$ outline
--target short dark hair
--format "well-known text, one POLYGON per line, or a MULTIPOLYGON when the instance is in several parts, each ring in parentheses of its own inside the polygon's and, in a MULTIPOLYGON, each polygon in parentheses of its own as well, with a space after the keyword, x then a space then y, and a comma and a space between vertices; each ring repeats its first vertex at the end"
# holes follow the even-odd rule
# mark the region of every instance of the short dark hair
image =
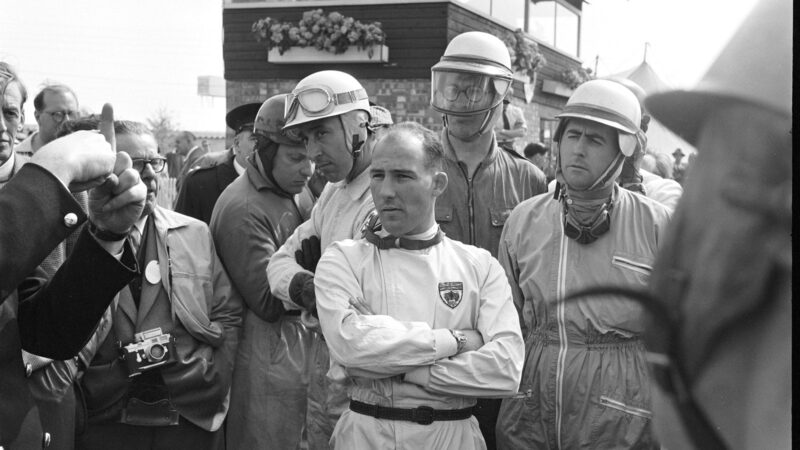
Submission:
POLYGON ((391 138, 403 139, 400 136, 409 135, 421 140, 426 159, 426 166, 438 171, 443 170, 445 156, 443 147, 437 134, 431 130, 416 122, 411 121, 407 121, 396 124, 390 127, 379 142, 391 138))
POLYGON ((35 110, 41 112, 44 107, 44 96, 46 92, 53 93, 66 92, 71 94, 77 102, 77 96, 74 92, 69 86, 62 84, 54 84, 45 86, 35 97, 33 101, 35 110))
POLYGON ((541 143, 529 143, 524 149, 524 155, 526 158, 530 158, 538 154, 543 154, 547 153, 547 148, 541 143))
POLYGON ((188 131, 183 131, 178 134, 179 139, 184 137, 187 138, 190 142, 194 143, 195 142, 197 138, 196 137, 192 132, 188 131))
POLYGON ((25 85, 19 77, 15 69, 9 64, 3 61, 0 61, 0 94, 4 94, 9 83, 16 82, 20 89, 21 97, 21 106, 23 106, 27 99, 27 91, 25 85))
MULTIPOLYGON (((69 120, 65 121, 59 126, 56 137, 62 137, 80 130, 99 130, 100 116, 96 114, 74 120, 69 120)), ((124 134, 153 135, 151 131, 143 123, 126 120, 114 120, 114 133, 119 135, 124 134)))

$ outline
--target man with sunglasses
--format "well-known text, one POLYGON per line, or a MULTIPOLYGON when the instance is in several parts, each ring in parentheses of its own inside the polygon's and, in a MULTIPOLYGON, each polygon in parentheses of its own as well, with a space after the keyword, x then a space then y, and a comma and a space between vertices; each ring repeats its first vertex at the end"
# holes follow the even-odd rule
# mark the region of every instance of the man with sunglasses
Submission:
POLYGON ((636 96, 624 86, 612 80, 591 80, 579 86, 567 102, 554 135, 557 185, 555 195, 541 195, 522 203, 509 215, 500 241, 498 257, 509 278, 526 342, 526 356, 519 396, 503 400, 497 424, 498 448, 658 448, 652 437, 650 383, 641 336, 644 330, 643 310, 639 305, 617 296, 588 297, 568 304, 561 301, 566 295, 588 287, 615 285, 644 289, 671 213, 657 201, 619 187, 616 181, 622 171, 624 159, 640 149, 644 142, 641 126, 642 112, 636 96))
POLYGON ((224 449, 222 425, 227 413, 233 365, 241 322, 242 301, 229 279, 216 253, 210 231, 205 223, 158 206, 155 201, 158 188, 156 173, 164 170, 166 159, 158 154, 155 138, 142 123, 117 120, 115 124, 117 151, 128 154, 147 188, 146 206, 129 234, 142 274, 120 291, 111 311, 111 322, 92 357, 81 378, 84 407, 88 416, 86 430, 77 437, 77 447, 85 449, 125 448, 130 449, 169 448, 224 449))
POLYGON ((303 317, 315 332, 309 381, 308 421, 307 426, 309 448, 326 448, 336 422, 347 406, 347 397, 344 386, 331 382, 326 376, 329 365, 328 351, 319 329, 314 288, 314 272, 321 253, 333 242, 360 236, 361 228, 374 208, 369 189, 370 178, 368 168, 371 163, 373 146, 377 135, 369 125, 371 114, 367 92, 357 80, 347 73, 336 71, 321 71, 308 76, 299 82, 286 102, 284 131, 291 136, 297 136, 304 141, 310 159, 315 162, 317 171, 328 181, 307 221, 301 224, 273 256, 267 268, 267 274, 273 294, 283 301, 287 310, 303 310, 303 317))
POLYGON ((255 138, 253 134, 253 124, 261 103, 249 103, 237 107, 228 112, 225 119, 228 127, 234 131, 233 144, 227 151, 209 153, 200 157, 195 163, 182 184, 175 206, 175 211, 195 218, 209 224, 215 204, 223 190, 240 175, 244 173, 248 164, 247 160, 253 152, 255 144, 255 138))
MULTIPOLYGON (((440 61, 432 67, 431 106, 443 115, 444 128, 441 139, 445 152, 445 171, 450 181, 446 190, 438 199, 436 205, 436 221, 449 237, 487 250, 496 258, 499 239, 505 221, 512 209, 523 200, 546 191, 546 180, 543 172, 519 154, 500 147, 493 127, 503 113, 503 101, 511 87, 512 73, 510 56, 507 47, 500 39, 483 32, 466 32, 455 37, 450 43, 440 61)), ((494 449, 494 425, 500 404, 499 399, 479 399, 476 412, 488 449, 494 449)))
POLYGON ((73 90, 68 86, 61 84, 55 84, 44 87, 34 98, 34 115, 39 127, 38 131, 33 133, 15 148, 15 151, 25 163, 44 145, 56 139, 59 126, 67 120, 75 120, 80 116, 78 100, 73 90))

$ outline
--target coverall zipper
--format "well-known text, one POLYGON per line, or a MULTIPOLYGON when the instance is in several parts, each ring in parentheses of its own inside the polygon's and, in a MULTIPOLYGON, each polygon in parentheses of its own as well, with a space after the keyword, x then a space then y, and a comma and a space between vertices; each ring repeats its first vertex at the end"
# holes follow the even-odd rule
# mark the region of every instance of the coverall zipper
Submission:
POLYGON ((556 309, 556 313, 559 335, 559 348, 556 372, 556 395, 555 404, 556 426, 556 442, 558 450, 562 448, 561 433, 563 402, 563 384, 565 360, 568 346, 565 321, 565 305, 563 301, 565 293, 567 250, 568 241, 564 233, 563 224, 561 220, 561 236, 556 293, 557 300, 556 309))

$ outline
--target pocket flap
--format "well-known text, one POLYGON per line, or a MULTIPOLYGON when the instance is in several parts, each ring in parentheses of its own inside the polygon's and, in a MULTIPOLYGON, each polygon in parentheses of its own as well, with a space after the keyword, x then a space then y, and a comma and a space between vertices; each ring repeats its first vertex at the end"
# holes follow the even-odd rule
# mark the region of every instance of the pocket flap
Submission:
POLYGON ((435 209, 435 218, 437 223, 450 222, 453 220, 453 210, 452 206, 439 206, 437 205, 435 209))
POLYGON ((498 227, 502 227, 505 223, 511 212, 512 212, 513 208, 490 208, 490 218, 492 226, 498 227))

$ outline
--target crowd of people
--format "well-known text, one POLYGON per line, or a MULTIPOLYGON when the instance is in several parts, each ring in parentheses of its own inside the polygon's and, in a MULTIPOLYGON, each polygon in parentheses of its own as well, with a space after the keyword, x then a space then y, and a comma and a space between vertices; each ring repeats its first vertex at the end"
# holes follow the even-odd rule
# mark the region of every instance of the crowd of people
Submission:
MULTIPOLYGON (((513 70, 505 43, 490 34, 472 31, 455 36, 431 71, 431 107, 442 115, 444 129, 438 134, 415 122, 394 123, 390 111, 369 101, 370 93, 349 73, 332 70, 311 73, 288 92, 231 109, 225 120, 235 135, 229 151, 208 153, 188 131, 177 136, 174 157, 161 155, 154 134, 142 123, 117 119, 108 103, 99 116, 80 117, 76 93, 64 85, 47 86, 33 98, 39 131, 17 143, 27 95, 24 82, 11 65, 0 63, 0 449, 278 449, 787 448, 789 441, 790 365, 771 354, 788 355, 791 320, 791 164, 766 165, 751 151, 768 145, 776 157, 791 161, 791 110, 780 95, 754 93, 729 80, 730 72, 713 65, 707 77, 726 89, 669 93, 645 99, 634 85, 614 79, 593 79, 578 86, 559 115, 551 152, 539 142, 517 149, 527 126, 509 102, 513 70), (648 150, 646 130, 651 112, 687 136, 703 153, 684 188, 669 175, 675 164, 648 150), (750 162, 750 171, 741 173, 763 198, 730 184, 710 184, 724 149, 750 162), (173 209, 157 203, 160 174, 172 174, 181 186, 173 209), (758 369, 750 369, 742 348, 759 348, 758 369), (718 228, 710 229, 698 211, 713 206, 718 228), (717 387, 734 396, 738 386, 744 401, 713 398, 717 387), (679 108, 686 102, 695 102, 691 124, 679 108), (547 174, 547 153, 554 157, 552 180, 547 174), (754 413, 731 417, 745 403, 754 413), (766 230, 755 243, 746 232, 766 230), (754 269, 741 284, 742 266, 754 269), (760 257, 745 263, 748 250, 760 257)), ((767 0, 746 20, 742 34, 774 25, 782 8, 767 0)), ((787 79, 777 76, 772 84, 786 88, 787 79)))

